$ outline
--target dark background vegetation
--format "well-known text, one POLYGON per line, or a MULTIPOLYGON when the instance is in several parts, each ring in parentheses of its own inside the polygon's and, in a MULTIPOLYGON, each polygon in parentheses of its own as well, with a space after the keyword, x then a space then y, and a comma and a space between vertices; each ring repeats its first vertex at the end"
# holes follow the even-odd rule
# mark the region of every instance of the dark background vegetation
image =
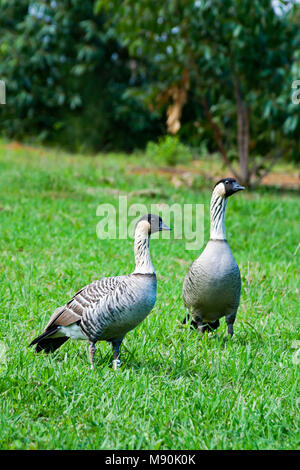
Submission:
POLYGON ((0 76, 7 84, 7 105, 0 108, 1 134, 16 139, 37 139, 82 152, 120 150, 128 152, 145 147, 149 141, 159 142, 170 153, 166 163, 176 163, 176 153, 181 153, 180 141, 191 149, 193 156, 218 152, 226 165, 245 184, 256 184, 278 158, 298 161, 300 148, 300 106, 292 103, 292 82, 300 77, 300 5, 296 2, 261 0, 172 0, 164 3, 151 0, 96 0, 64 0, 60 1, 0 0, 0 76), (175 137, 164 142, 167 134, 175 137))
MULTIPOLYGON (((299 150, 300 106, 292 103, 292 81, 300 79, 300 2, 260 0, 114 0, 54 0, 48 1, 0 0, 0 79, 7 83, 7 105, 0 105, 0 449, 174 449, 299 449, 299 268, 299 150), (52 355, 37 354, 27 345, 42 331, 54 309, 68 301, 80 288, 99 278, 126 274, 134 270, 133 240, 97 238, 98 208, 113 205, 119 226, 120 196, 127 198, 128 208, 143 203, 147 212, 161 213, 178 206, 203 204, 204 218, 201 223, 204 244, 209 238, 209 208, 212 187, 219 178, 236 175, 239 181, 259 188, 238 193, 229 200, 226 217, 228 241, 241 272, 242 284, 241 300, 233 338, 227 338, 225 320, 218 330, 201 337, 182 320, 186 314, 182 299, 182 283, 190 265, 201 250, 187 250, 188 233, 175 237, 179 224, 171 217, 171 239, 152 239, 151 256, 157 273, 158 291, 156 306, 146 319, 125 337, 122 348, 122 367, 116 374, 111 370, 111 346, 99 341, 93 371, 89 367, 87 344, 70 340, 52 355)), ((181 227, 190 226, 183 216, 181 227)), ((195 210, 190 224, 195 229, 195 210)))

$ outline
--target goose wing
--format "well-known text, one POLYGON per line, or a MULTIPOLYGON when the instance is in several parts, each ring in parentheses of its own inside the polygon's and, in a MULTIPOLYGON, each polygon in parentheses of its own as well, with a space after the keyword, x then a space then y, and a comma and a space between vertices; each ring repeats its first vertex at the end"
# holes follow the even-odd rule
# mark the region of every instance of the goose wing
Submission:
POLYGON ((85 310, 90 308, 102 298, 109 294, 111 294, 123 280, 125 276, 116 276, 114 277, 102 278, 102 279, 95 281, 79 290, 68 303, 60 307, 55 310, 45 328, 45 332, 55 326, 68 326, 81 320, 83 314, 85 310))

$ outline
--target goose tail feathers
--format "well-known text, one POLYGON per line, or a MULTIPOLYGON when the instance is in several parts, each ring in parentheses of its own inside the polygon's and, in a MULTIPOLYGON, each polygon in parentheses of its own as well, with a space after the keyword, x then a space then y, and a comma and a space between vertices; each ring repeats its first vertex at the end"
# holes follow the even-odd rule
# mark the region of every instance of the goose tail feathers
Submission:
POLYGON ((37 345, 35 349, 37 353, 44 351, 47 353, 55 351, 57 349, 69 339, 69 337, 61 336, 57 337, 53 336, 59 331, 59 327, 54 327, 46 331, 34 339, 29 345, 29 347, 35 345, 37 345))

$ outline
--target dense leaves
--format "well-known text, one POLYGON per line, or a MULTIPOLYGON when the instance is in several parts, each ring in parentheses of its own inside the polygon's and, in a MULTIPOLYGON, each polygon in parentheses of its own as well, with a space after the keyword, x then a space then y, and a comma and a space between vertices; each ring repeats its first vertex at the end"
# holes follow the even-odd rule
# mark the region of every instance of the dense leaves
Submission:
POLYGON ((104 149, 114 146, 127 149, 142 145, 165 132, 179 133, 181 139, 192 146, 218 152, 229 167, 245 184, 255 177, 258 181, 273 157, 299 158, 300 106, 292 102, 292 82, 300 77, 300 56, 299 3, 276 1, 276 10, 271 0, 173 0, 163 3, 152 0, 102 0, 81 2, 77 0, 49 1, 1 0, 1 17, 0 76, 7 81, 8 95, 8 107, 1 109, 1 125, 7 134, 17 136, 32 133, 54 140, 62 140, 76 148, 87 146, 104 149), (288 4, 289 8, 279 8, 288 4))
MULTIPOLYGON (((92 1, 65 0, 61 2, 51 1, 4 1, 0 2, 1 8, 1 49, 0 76, 7 82, 7 106, 1 109, 1 126, 8 135, 20 137, 29 134, 37 134, 42 138, 57 140, 77 148, 87 146, 97 149, 101 148, 120 147, 127 149, 140 145, 157 132, 159 123, 140 103, 126 93, 131 84, 132 78, 131 63, 126 49, 120 46, 111 31, 104 30, 104 17, 100 14, 94 14, 92 1)), ((134 83, 138 88, 140 82, 140 77, 137 72, 134 83)))
POLYGON ((298 154, 300 121, 298 108, 291 100, 291 87, 300 39, 298 26, 293 22, 293 10, 285 13, 277 8, 276 13, 271 0, 218 0, 194 1, 172 0, 164 3, 148 0, 141 1, 125 0, 121 3, 114 0, 97 0, 98 9, 104 8, 111 14, 111 23, 119 32, 124 44, 128 45, 130 52, 145 58, 152 58, 157 71, 156 80, 151 86, 150 100, 156 98, 158 105, 176 101, 170 90, 181 86, 183 74, 189 74, 189 99, 187 105, 192 108, 193 122, 183 111, 183 123, 189 123, 189 130, 185 129, 185 135, 189 138, 197 132, 199 139, 208 138, 220 152, 226 164, 231 167, 232 158, 239 156, 240 168, 236 174, 245 183, 249 183, 251 173, 256 174, 264 170, 261 160, 267 154, 298 154), (290 145, 290 139, 297 140, 297 144, 290 145))

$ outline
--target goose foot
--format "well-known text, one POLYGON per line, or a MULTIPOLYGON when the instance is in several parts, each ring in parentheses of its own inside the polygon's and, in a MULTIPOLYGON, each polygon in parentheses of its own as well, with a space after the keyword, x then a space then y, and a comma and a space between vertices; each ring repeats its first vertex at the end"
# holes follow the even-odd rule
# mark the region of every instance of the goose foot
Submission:
POLYGON ((121 366, 121 361, 118 357, 117 359, 114 359, 113 362, 113 370, 115 370, 115 371, 119 369, 121 366))
POLYGON ((204 326, 202 320, 198 320, 196 324, 197 331, 198 331, 202 336, 205 331, 205 324, 204 326))
POLYGON ((205 332, 206 331, 211 332, 219 327, 220 324, 218 318, 217 320, 210 322, 203 323, 203 321, 202 320, 197 322, 197 330, 200 332, 198 333, 204 334, 205 332))
POLYGON ((123 338, 122 339, 114 340, 112 341, 113 357, 113 370, 118 370, 121 366, 121 362, 119 358, 120 352, 120 348, 123 338))

